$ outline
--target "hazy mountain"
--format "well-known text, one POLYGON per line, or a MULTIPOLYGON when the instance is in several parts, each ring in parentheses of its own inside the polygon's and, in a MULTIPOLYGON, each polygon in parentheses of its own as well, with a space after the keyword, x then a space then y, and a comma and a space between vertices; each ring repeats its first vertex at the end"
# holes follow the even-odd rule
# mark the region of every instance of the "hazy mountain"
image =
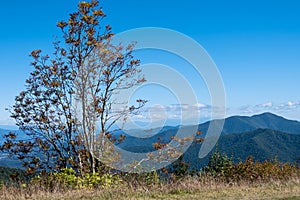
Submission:
MULTIPOLYGON (((9 158, 8 158, 7 154, 0 152, 0 166, 6 167, 17 168, 21 168, 21 163, 20 161, 9 158)), ((19 139, 26 139, 26 136, 22 131, 18 130, 13 130, 1 129, 0 127, 0 146, 5 140, 4 135, 9 134, 7 133, 13 132, 17 134, 19 139)))
MULTIPOLYGON (((278 160, 292 162, 296 160, 296 158, 300 157, 300 122, 286 119, 271 113, 264 113, 259 115, 255 115, 251 117, 243 116, 235 116, 225 119, 224 129, 218 142, 219 149, 234 157, 235 160, 239 159, 245 159, 247 156, 252 155, 258 160, 272 159, 277 156, 278 160)), ((168 143, 177 132, 179 128, 182 128, 183 132, 190 136, 191 130, 199 130, 204 133, 200 137, 204 137, 210 122, 206 122, 197 126, 168 126, 160 128, 155 128, 143 131, 139 130, 118 131, 117 134, 125 134, 126 138, 124 142, 120 143, 119 147, 132 152, 150 152, 154 150, 153 143, 155 143, 159 140, 163 143, 168 143), (143 138, 137 137, 135 136, 143 136, 143 138)), ((192 166, 199 168, 205 164, 208 157, 202 160, 198 160, 198 155, 201 145, 197 144, 193 144, 185 154, 185 159, 192 163, 192 166)), ((0 166, 6 165, 7 167, 8 161, 3 154, 0 158, 0 166)), ((0 129, 0 136, 7 133, 10 131, 6 130, 0 129)), ((22 136, 25 135, 20 132, 18 133, 22 136)), ((4 140, 0 139, 0 143, 4 140)))
MULTIPOLYGON (((255 115, 251 117, 245 116, 235 116, 225 119, 222 135, 233 134, 237 134, 256 130, 257 129, 269 129, 294 134, 300 134, 300 122, 286 119, 282 117, 275 115, 271 113, 264 113, 259 115, 255 115)), ((176 134, 179 128, 179 126, 174 127, 170 126, 165 127, 141 131, 142 130, 129 130, 124 132, 120 131, 118 134, 124 133, 127 136, 124 142, 119 146, 129 151, 140 152, 140 149, 151 151, 152 144, 158 141, 159 138, 161 142, 166 143, 170 141, 172 136, 176 134), (144 138, 135 137, 139 135, 144 138)), ((204 133, 200 136, 205 138, 205 135, 211 122, 207 122, 199 125, 197 129, 196 126, 188 126, 180 127, 186 132, 187 136, 191 134, 190 130, 196 129, 204 133)))
MULTIPOLYGON (((259 115, 255 115, 251 117, 241 116, 236 116, 230 117, 225 120, 224 128, 218 143, 219 149, 228 155, 233 157, 235 161, 246 159, 250 155, 254 156, 257 161, 270 160, 276 157, 279 161, 286 162, 294 162, 300 155, 300 122, 286 119, 271 113, 264 113, 259 115)), ((138 138, 130 136, 127 136, 126 140, 120 146, 126 150, 134 152, 150 152, 154 150, 152 144, 158 141, 160 137, 160 141, 166 143, 170 141, 172 136, 176 134, 178 127, 164 127, 155 135, 148 138, 138 138)), ((198 159, 198 155, 201 145, 202 144, 193 144, 185 154, 185 160, 191 163, 192 168, 200 168, 206 164, 209 156, 201 160, 198 159)), ((204 137, 210 122, 198 125, 198 129, 205 133, 200 137, 204 137)), ((186 127, 182 127, 188 134, 191 127, 190 125, 186 127)))
MULTIPOLYGON (((271 113, 263 113, 263 114, 251 116, 252 117, 244 116, 235 116, 227 118, 225 121, 222 134, 239 133, 250 131, 252 131, 260 128, 276 130, 289 133, 296 134, 300 134, 300 122, 292 120, 289 120, 271 113)), ((206 132, 208 128, 210 122, 206 122, 206 123, 199 125, 199 130, 206 132)))
POLYGON ((0 127, 0 132, 1 136, 10 132, 10 130, 2 129, 0 127))
POLYGON ((18 135, 18 139, 22 139, 20 140, 24 139, 23 140, 27 138, 26 134, 22 131, 20 130, 13 130, 1 129, 0 127, 0 144, 2 144, 2 143, 5 139, 4 140, 4 135, 8 134, 8 133, 12 132, 18 135))
POLYGON ((0 129, 11 130, 18 130, 18 127, 15 125, 0 125, 0 129))

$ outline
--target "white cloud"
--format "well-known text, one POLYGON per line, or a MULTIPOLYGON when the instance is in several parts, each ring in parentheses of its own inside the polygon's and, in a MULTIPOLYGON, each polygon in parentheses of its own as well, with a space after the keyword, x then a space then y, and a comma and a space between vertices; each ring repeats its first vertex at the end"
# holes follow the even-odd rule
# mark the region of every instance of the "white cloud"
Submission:
POLYGON ((246 105, 239 108, 239 111, 245 114, 253 114, 257 113, 271 111, 269 112, 276 111, 283 111, 296 109, 300 107, 300 100, 299 102, 295 101, 289 101, 284 103, 276 104, 275 105, 272 101, 268 102, 252 106, 250 105, 246 105))
POLYGON ((150 107, 146 107, 141 111, 139 116, 133 116, 132 120, 133 119, 138 119, 143 120, 141 119, 150 120, 163 120, 172 119, 191 118, 195 118, 199 119, 199 117, 203 117, 203 116, 207 117, 211 110, 211 106, 207 105, 203 103, 198 103, 193 105, 185 104, 173 104, 165 106, 161 105, 154 105, 150 107))
POLYGON ((209 107, 205 104, 199 103, 198 103, 194 106, 200 109, 209 107))
POLYGON ((261 104, 258 106, 265 108, 269 108, 273 107, 273 103, 271 102, 268 102, 261 104))
POLYGON ((294 102, 290 101, 285 104, 286 107, 291 109, 296 108, 300 105, 300 102, 294 102))

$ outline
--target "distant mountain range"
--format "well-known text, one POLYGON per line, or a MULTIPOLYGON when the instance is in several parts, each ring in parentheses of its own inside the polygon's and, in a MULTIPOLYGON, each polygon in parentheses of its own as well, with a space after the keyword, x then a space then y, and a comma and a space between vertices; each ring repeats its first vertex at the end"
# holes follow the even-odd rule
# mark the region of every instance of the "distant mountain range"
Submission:
POLYGON ((6 134, 10 132, 10 130, 2 129, 0 127, 0 134, 2 135, 6 134))
MULTIPOLYGON (((225 119, 224 127, 221 136, 218 141, 218 149, 234 159, 234 161, 244 160, 251 155, 257 160, 261 161, 274 159, 276 157, 278 161, 287 162, 295 162, 300 156, 300 122, 292 120, 289 120, 271 113, 264 113, 259 115, 255 115, 251 117, 243 116, 235 116, 225 119)), ((159 138, 162 143, 168 143, 177 132, 180 126, 167 126, 165 127, 142 131, 144 138, 130 136, 139 134, 138 130, 131 130, 131 134, 119 131, 117 134, 124 134, 127 136, 124 142, 118 145, 123 149, 134 152, 152 152, 154 149, 152 144, 158 141, 159 138)), ((192 168, 198 169, 204 166, 207 162, 209 156, 203 159, 198 159, 198 154, 202 144, 193 143, 184 155, 184 160, 190 163, 192 168)), ((211 122, 202 123, 201 125, 180 127, 187 132, 192 129, 200 130, 203 134, 199 136, 204 138, 211 122)), ((16 165, 15 161, 8 162, 8 158, 0 157, 0 166, 5 166, 15 167, 10 164, 16 165)), ((1 135, 10 131, 1 129, 0 129, 0 135, 1 135)))
MULTIPOLYGON (((300 156, 300 122, 286 119, 280 116, 275 115, 271 113, 264 113, 259 115, 255 115, 250 117, 246 116, 236 116, 230 117, 224 120, 224 125, 223 130, 217 144, 218 150, 225 153, 234 159, 234 161, 245 160, 249 155, 254 156, 255 159, 260 161, 277 159, 278 161, 287 162, 295 162, 300 156)), ((134 152, 149 152, 154 151, 152 144, 158 141, 158 137, 162 143, 168 143, 178 130, 179 126, 175 127, 164 127, 155 135, 148 138, 138 138, 128 135, 123 143, 119 144, 123 149, 134 152)), ((198 156, 201 144, 193 143, 184 155, 184 160, 192 165, 190 167, 198 169, 207 164, 209 155, 203 159, 199 159, 198 156)), ((198 125, 197 129, 204 133, 199 137, 205 137, 210 123, 212 121, 198 125)), ((190 127, 181 127, 188 131, 190 127)), ((159 130, 151 130, 154 132, 159 130)))
POLYGON ((18 135, 18 139, 24 140, 29 137, 26 136, 28 135, 23 134, 25 133, 19 130, 15 130, 1 129, 0 127, 0 143, 1 145, 4 140, 4 135, 9 134, 7 133, 13 132, 18 135))
POLYGON ((274 130, 268 129, 256 129, 256 130, 239 134, 240 135, 232 134, 226 135, 220 138, 218 147, 224 151, 230 156, 231 155, 236 158, 244 159, 250 155, 259 160, 262 161, 276 158, 281 161, 286 162, 291 162, 296 161, 296 159, 300 158, 300 134, 292 134, 274 130))
MULTIPOLYGON (((269 129, 280 131, 293 134, 300 134, 300 122, 292 120, 289 120, 271 113, 264 113, 259 115, 255 115, 251 117, 245 116, 235 116, 227 118, 224 125, 222 134, 242 133, 245 132, 252 131, 260 128, 269 129)), ((208 123, 201 124, 199 127, 200 130, 206 131, 208 126, 210 122, 206 122, 208 123)))
POLYGON ((222 135, 219 139, 217 145, 214 149, 208 156, 202 159, 198 159, 198 155, 201 145, 193 144, 186 152, 184 156, 185 161, 191 164, 191 168, 198 169, 204 166, 208 163, 209 156, 218 148, 218 152, 219 151, 223 153, 232 158, 235 162, 244 161, 248 156, 253 156, 255 160, 260 161, 271 160, 278 159, 276 161, 293 163, 297 161, 300 157, 300 134, 292 134, 284 132, 268 129, 258 129, 249 132, 245 132, 238 134, 230 134, 222 135))

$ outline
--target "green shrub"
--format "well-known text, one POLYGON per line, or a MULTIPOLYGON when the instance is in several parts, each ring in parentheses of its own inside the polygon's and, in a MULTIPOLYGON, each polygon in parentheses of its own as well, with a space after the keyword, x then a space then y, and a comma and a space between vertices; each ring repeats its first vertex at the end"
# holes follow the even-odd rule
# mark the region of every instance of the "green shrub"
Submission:
POLYGON ((123 174, 123 178, 127 183, 129 185, 134 185, 136 186, 141 185, 145 185, 149 186, 151 185, 155 185, 159 183, 160 183, 160 177, 157 171, 155 170, 154 170, 150 172, 138 173, 127 173, 123 174))
POLYGON ((226 155, 222 153, 217 150, 210 156, 208 165, 204 168, 204 172, 205 172, 214 177, 229 177, 231 173, 231 169, 232 169, 234 164, 233 163, 232 159, 230 158, 226 155))
POLYGON ((110 174, 99 175, 99 173, 88 173, 82 176, 77 176, 75 171, 71 168, 66 168, 58 172, 48 174, 45 176, 36 176, 36 177, 32 179, 31 183, 33 184, 37 184, 43 187, 51 188, 70 189, 82 188, 101 187, 111 187, 119 184, 123 181, 122 180, 118 175, 114 175, 110 174))
POLYGON ((88 173, 83 176, 80 181, 81 181, 81 186, 84 187, 95 187, 99 186, 106 187, 111 187, 115 185, 120 185, 118 184, 122 183, 122 179, 117 175, 107 174, 100 176, 99 173, 88 173))
POLYGON ((144 174, 145 178, 145 183, 148 185, 154 184, 158 184, 160 181, 159 175, 158 175, 157 171, 153 170, 155 171, 149 172, 144 174))

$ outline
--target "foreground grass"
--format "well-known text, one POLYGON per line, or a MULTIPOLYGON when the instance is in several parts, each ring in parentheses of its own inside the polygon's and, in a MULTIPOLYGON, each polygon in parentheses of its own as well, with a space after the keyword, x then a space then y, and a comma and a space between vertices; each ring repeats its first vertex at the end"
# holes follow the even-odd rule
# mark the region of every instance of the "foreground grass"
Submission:
POLYGON ((14 200, 17 199, 38 199, 42 200, 63 199, 69 200, 74 199, 126 199, 213 199, 273 199, 300 200, 300 166, 296 166, 286 163, 272 162, 268 161, 262 162, 257 162, 251 157, 245 161, 235 164, 231 162, 228 158, 216 153, 206 168, 197 173, 185 173, 188 171, 182 171, 183 167, 173 173, 163 175, 159 176, 157 172, 153 172, 138 174, 86 174, 82 176, 76 176, 75 170, 68 168, 63 169, 58 173, 50 173, 43 177, 37 176, 25 184, 21 181, 17 182, 12 182, 13 185, 2 184, 0 188, 0 199, 14 200), (174 173, 176 172, 186 172, 184 173, 174 173))
POLYGON ((201 180, 194 178, 188 178, 175 183, 155 185, 151 186, 136 186, 125 184, 112 188, 100 188, 91 190, 87 189, 60 191, 58 187, 56 190, 49 191, 42 188, 12 188, 14 187, 6 188, 2 188, 0 195, 0 199, 39 199, 43 200, 62 199, 128 199, 283 199, 292 200, 300 199, 300 179, 291 180, 284 182, 262 183, 238 183, 227 184, 213 180, 201 180))

